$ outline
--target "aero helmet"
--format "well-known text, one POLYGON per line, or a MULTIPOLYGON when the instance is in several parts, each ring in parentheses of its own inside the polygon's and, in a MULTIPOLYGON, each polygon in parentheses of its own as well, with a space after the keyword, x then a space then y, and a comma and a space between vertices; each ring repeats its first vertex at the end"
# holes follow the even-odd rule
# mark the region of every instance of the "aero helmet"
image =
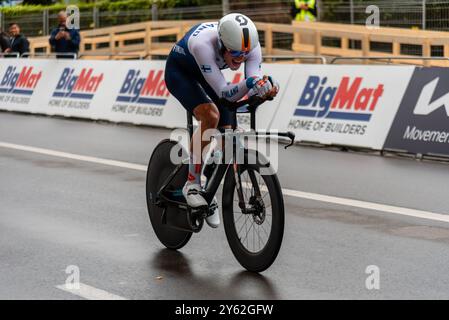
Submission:
POLYGON ((254 23, 245 15, 237 13, 232 13, 225 16, 219 21, 218 26, 219 39, 224 47, 232 52, 236 52, 247 53, 259 45, 259 39, 257 29, 254 23))

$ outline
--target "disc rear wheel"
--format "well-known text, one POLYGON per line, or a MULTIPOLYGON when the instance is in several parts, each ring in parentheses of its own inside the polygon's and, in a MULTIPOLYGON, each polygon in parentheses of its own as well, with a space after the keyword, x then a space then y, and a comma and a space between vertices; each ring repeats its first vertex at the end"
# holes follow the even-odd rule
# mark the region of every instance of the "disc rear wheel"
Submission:
MULTIPOLYGON (((157 199, 157 194, 171 173, 175 170, 177 166, 170 158, 172 151, 178 152, 177 156, 182 159, 187 154, 186 151, 175 142, 170 140, 163 140, 155 149, 150 160, 148 168, 146 184, 146 194, 148 211, 151 223, 155 233, 158 238, 163 245, 170 249, 179 249, 186 245, 192 236, 192 232, 174 229, 162 223, 162 219, 164 208, 156 204, 159 199, 157 199)), ((187 179, 188 165, 182 165, 182 168, 168 186, 167 189, 181 191, 187 179)), ((164 210, 178 211, 177 207, 168 207, 164 210)), ((173 214, 178 214, 178 212, 173 212, 173 214)))

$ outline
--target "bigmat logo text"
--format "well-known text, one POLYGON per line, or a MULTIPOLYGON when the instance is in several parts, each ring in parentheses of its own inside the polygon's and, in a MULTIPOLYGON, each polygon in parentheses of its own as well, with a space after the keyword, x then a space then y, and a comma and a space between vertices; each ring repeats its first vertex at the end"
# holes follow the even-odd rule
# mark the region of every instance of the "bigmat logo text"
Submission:
POLYGON ((65 68, 62 73, 57 85, 55 92, 53 93, 53 97, 59 97, 90 100, 92 99, 99 86, 103 79, 103 73, 96 75, 93 74, 93 68, 83 68, 79 74, 75 74, 75 69, 65 68))
POLYGON ((1 80, 0 85, 0 102, 9 102, 14 103, 27 104, 42 76, 42 71, 35 71, 34 67, 29 67, 25 66, 20 68, 13 66, 8 66, 1 80))
POLYGON ((294 113, 295 118, 290 121, 289 127, 295 129, 364 135, 366 131, 366 125, 371 119, 372 115, 378 107, 380 99, 384 92, 384 84, 378 84, 373 87, 368 87, 363 85, 364 77, 355 77, 343 76, 339 82, 335 85, 330 84, 327 77, 309 76, 301 95, 294 113))
POLYGON ((93 68, 84 68, 78 72, 73 68, 65 68, 60 77, 55 90, 53 93, 53 98, 50 102, 50 105, 57 107, 62 107, 82 109, 87 109, 90 107, 90 103, 98 89, 104 77, 103 73, 95 74, 93 68))
POLYGON ((113 112, 151 116, 162 116, 163 108, 166 104, 170 94, 166 87, 164 79, 163 80, 164 70, 151 70, 146 74, 142 74, 140 70, 130 69, 124 79, 115 103, 112 108, 113 112))

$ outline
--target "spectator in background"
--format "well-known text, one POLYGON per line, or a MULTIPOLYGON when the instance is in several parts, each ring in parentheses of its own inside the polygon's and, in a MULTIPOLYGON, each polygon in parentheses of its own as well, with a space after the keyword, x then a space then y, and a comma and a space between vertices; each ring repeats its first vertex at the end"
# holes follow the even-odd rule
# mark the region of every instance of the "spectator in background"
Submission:
POLYGON ((9 43, 10 43, 10 47, 7 52, 16 52, 20 54, 21 55, 26 52, 29 52, 29 42, 26 37, 22 34, 20 32, 20 26, 16 23, 10 23, 9 26, 9 34, 10 38, 9 43))
POLYGON ((293 20, 298 21, 309 21, 311 22, 316 21, 317 12, 316 7, 316 0, 295 0, 293 4, 292 3, 291 15, 293 20))
POLYGON ((7 53, 9 48, 10 48, 9 38, 7 34, 5 32, 1 31, 0 34, 0 47, 1 53, 7 53))
MULTIPOLYGON (((56 53, 73 53, 78 54, 80 41, 80 35, 77 29, 67 27, 67 15, 65 11, 61 11, 58 15, 58 20, 59 24, 57 28, 52 31, 49 41, 51 45, 56 53)), ((72 56, 68 55, 57 55, 57 58, 72 58, 72 56)))

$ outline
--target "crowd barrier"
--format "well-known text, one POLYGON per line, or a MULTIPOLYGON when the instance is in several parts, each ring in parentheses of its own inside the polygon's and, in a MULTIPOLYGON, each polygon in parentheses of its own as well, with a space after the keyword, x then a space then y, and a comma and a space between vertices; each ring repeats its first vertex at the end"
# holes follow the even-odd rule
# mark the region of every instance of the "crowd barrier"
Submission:
MULTIPOLYGON (((257 126, 261 129, 273 129, 294 131, 299 141, 323 144, 405 152, 449 157, 449 70, 442 68, 425 68, 409 66, 303 65, 263 64, 263 72, 277 78, 282 90, 278 97, 259 108, 257 126)), ((82 118, 158 126, 169 128, 181 128, 186 126, 186 112, 168 91, 164 81, 164 61, 111 61, 23 59, 5 59, 0 61, 0 110, 82 118)), ((230 84, 243 80, 243 71, 233 72, 227 70, 223 72, 230 84)), ((249 126, 248 116, 240 116, 239 120, 244 128, 249 126)))

